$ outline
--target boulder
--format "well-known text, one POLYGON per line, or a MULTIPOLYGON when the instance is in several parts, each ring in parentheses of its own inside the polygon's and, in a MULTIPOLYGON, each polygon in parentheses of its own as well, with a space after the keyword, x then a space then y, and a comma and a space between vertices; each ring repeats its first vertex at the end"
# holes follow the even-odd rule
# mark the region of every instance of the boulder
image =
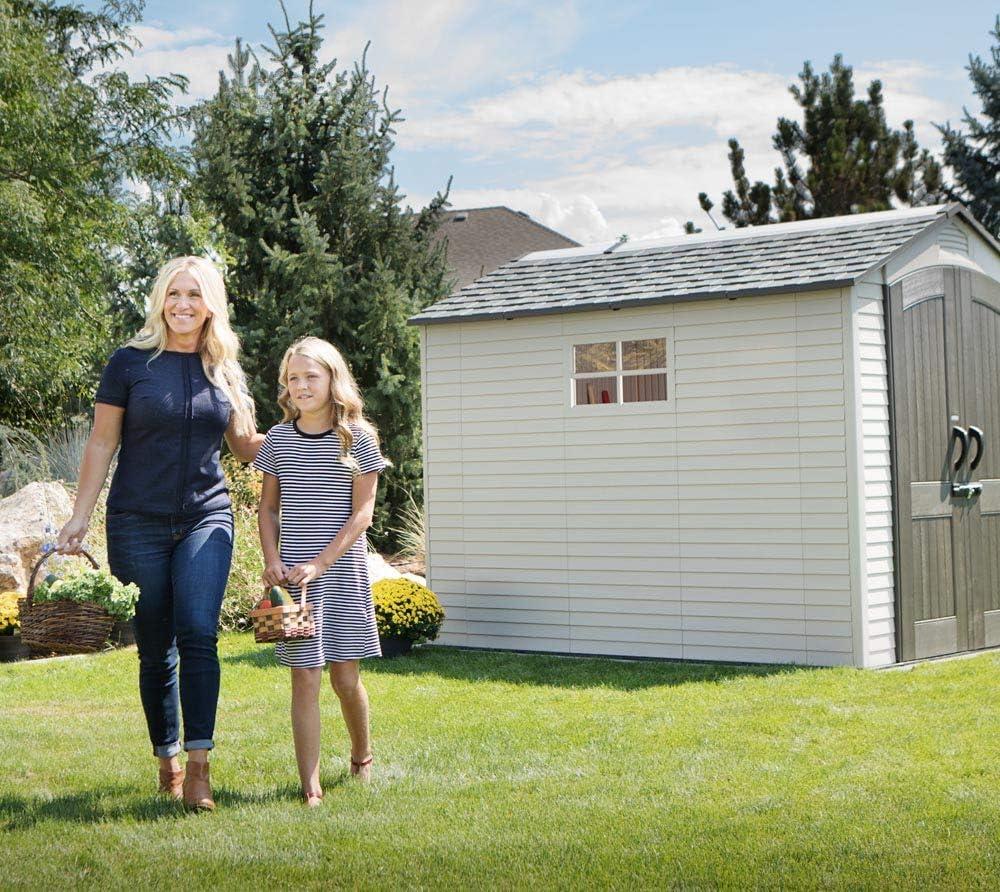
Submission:
POLYGON ((72 506, 69 492, 58 482, 36 482, 27 485, 10 496, 0 501, 0 590, 26 591, 31 570, 41 553, 43 542, 54 542, 59 530, 72 514, 72 506))
POLYGON ((380 555, 376 553, 369 552, 367 558, 370 582, 373 584, 382 579, 393 579, 398 578, 402 575, 394 568, 380 555))

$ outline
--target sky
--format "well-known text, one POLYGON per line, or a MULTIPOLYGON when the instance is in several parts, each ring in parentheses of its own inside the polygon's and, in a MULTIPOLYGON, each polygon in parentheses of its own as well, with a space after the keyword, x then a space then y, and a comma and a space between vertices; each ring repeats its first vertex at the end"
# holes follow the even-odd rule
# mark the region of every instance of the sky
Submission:
MULTIPOLYGON (((727 140, 737 136, 745 150, 750 178, 771 179, 779 158, 770 143, 778 116, 800 117, 790 90, 806 60, 824 72, 837 52, 854 68, 856 92, 861 95, 874 77, 882 81, 888 122, 895 127, 912 118, 920 144, 936 152, 941 146, 935 123, 960 124, 964 107, 979 113, 966 68, 970 53, 988 57, 997 6, 980 0, 950 2, 851 0, 814 4, 711 2, 559 0, 315 0, 313 10, 324 15, 324 57, 351 68, 369 42, 368 65, 379 87, 389 87, 389 103, 403 112, 392 160, 407 205, 421 207, 452 178, 450 201, 455 208, 507 205, 583 243, 677 235, 686 219, 711 228, 696 194, 704 190, 720 205, 722 191, 731 186, 727 140)), ((134 31, 142 46, 120 65, 135 76, 180 73, 191 79, 187 102, 213 95, 236 36, 255 46, 271 42, 267 24, 284 22, 280 5, 270 0, 148 0, 143 21, 134 31)), ((286 0, 292 21, 308 15, 308 0, 286 0)))

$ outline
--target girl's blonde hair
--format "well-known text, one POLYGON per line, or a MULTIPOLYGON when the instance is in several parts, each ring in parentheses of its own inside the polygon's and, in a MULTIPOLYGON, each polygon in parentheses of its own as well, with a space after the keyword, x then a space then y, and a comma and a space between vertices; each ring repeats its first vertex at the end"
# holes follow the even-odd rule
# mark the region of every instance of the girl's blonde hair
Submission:
POLYGON ((341 353, 330 343, 317 337, 307 336, 295 342, 286 350, 279 368, 279 391, 278 402, 283 412, 283 422, 297 419, 300 413, 291 400, 288 388, 288 365, 293 356, 304 356, 325 367, 331 376, 330 393, 334 431, 341 441, 343 461, 354 468, 357 464, 350 459, 350 452, 354 439, 350 426, 355 425, 370 434, 380 451, 378 433, 375 427, 364 415, 363 400, 355 379, 341 353))
POLYGON ((126 345, 144 350, 154 349, 154 359, 166 349, 168 329, 164 316, 164 307, 169 286, 176 275, 183 271, 189 272, 198 284, 203 299, 211 314, 202 327, 198 348, 204 371, 210 382, 221 390, 233 409, 236 433, 242 437, 256 434, 255 408, 247 383, 245 374, 238 361, 240 346, 238 337, 230 326, 225 286, 221 273, 207 258, 184 256, 171 259, 161 266, 152 287, 144 326, 126 345))

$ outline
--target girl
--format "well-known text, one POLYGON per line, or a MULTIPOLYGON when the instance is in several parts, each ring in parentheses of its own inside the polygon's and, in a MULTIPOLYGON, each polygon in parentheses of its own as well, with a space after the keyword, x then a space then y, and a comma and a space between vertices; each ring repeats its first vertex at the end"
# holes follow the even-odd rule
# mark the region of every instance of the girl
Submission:
POLYGON ((259 511, 259 530, 265 565, 263 580, 266 586, 288 583, 294 598, 306 583, 308 602, 313 605, 317 636, 277 644, 279 662, 292 670, 292 729, 303 796, 310 807, 320 805, 323 795, 319 779, 320 714, 318 700, 324 666, 329 664, 331 684, 339 700, 351 741, 351 773, 367 782, 371 764, 368 697, 359 675, 359 659, 381 655, 367 566, 366 530, 372 522, 378 475, 388 464, 380 452, 377 432, 363 416, 363 403, 355 381, 342 356, 329 342, 309 336, 293 344, 285 353, 279 369, 279 401, 284 420, 269 431, 253 465, 265 473, 259 511))

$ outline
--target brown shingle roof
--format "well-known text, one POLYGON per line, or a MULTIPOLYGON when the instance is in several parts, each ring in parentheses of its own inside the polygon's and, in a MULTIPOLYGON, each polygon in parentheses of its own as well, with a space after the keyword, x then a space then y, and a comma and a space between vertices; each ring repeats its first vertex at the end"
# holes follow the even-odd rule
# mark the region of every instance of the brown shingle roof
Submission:
POLYGON ((505 264, 534 251, 576 247, 578 243, 533 220, 525 214, 506 207, 494 207, 454 210, 447 210, 437 236, 448 240, 448 263, 457 280, 454 287, 456 291, 505 264))

